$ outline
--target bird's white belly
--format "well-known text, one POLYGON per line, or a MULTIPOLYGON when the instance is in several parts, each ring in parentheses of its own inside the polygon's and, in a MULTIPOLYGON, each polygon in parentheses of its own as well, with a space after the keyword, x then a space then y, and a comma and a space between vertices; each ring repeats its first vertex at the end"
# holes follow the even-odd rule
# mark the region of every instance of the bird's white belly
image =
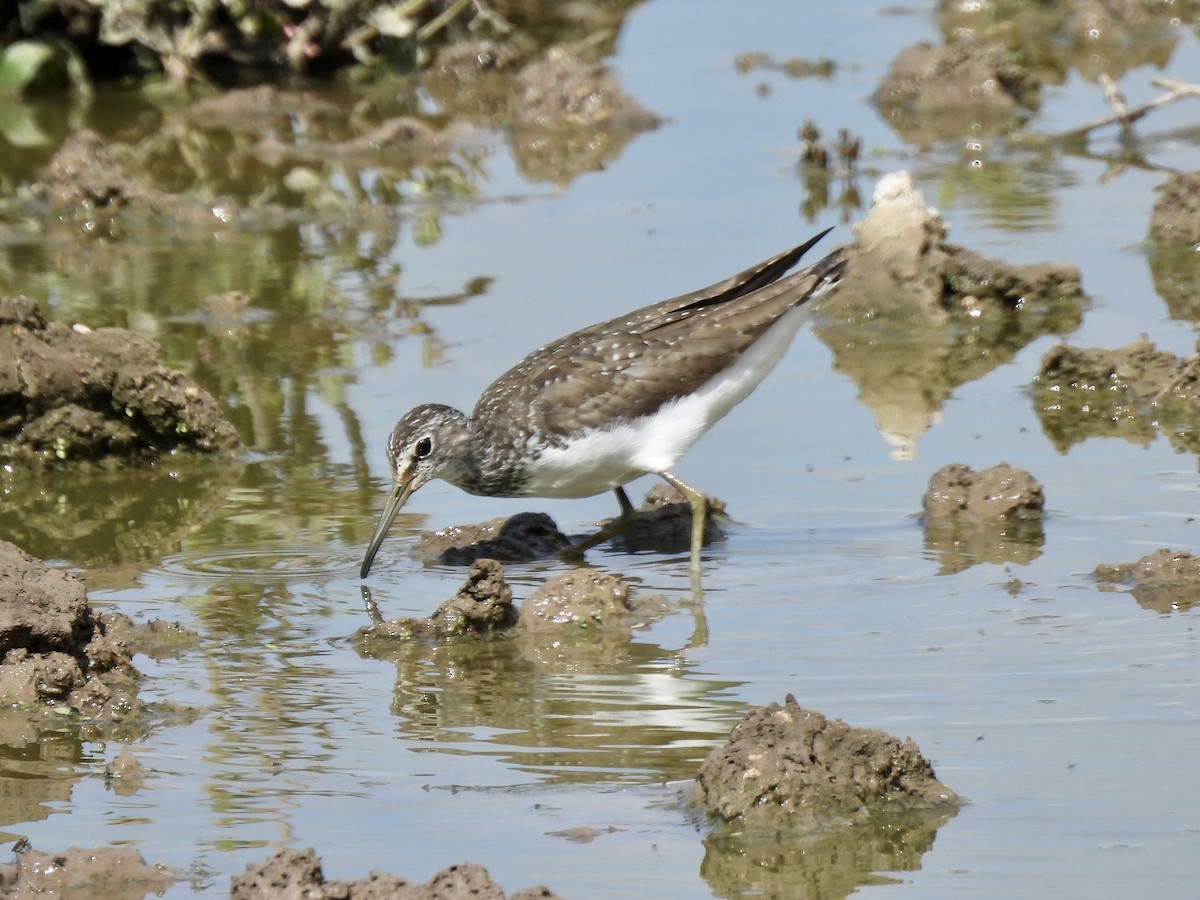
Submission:
POLYGON ((786 313, 769 331, 747 349, 734 365, 713 377, 696 392, 664 405, 652 415, 616 423, 604 429, 578 434, 561 447, 545 448, 526 471, 528 479, 521 493, 527 496, 573 498, 592 496, 615 488, 645 474, 666 472, 718 420, 744 399, 778 363, 808 313, 807 303, 786 313))

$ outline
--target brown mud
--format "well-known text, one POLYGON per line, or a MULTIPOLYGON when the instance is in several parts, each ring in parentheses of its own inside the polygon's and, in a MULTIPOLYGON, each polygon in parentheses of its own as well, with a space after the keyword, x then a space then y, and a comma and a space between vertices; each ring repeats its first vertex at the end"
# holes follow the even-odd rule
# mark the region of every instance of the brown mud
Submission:
POLYGON ((634 628, 641 627, 662 614, 667 602, 660 596, 632 599, 629 584, 622 578, 590 568, 578 568, 542 584, 517 608, 513 603, 513 592, 504 577, 504 569, 498 561, 484 558, 471 562, 466 581, 454 596, 441 603, 431 615, 422 619, 403 617, 359 629, 352 638, 359 652, 366 656, 385 656, 392 645, 413 641, 435 642, 446 639, 470 637, 484 638, 512 630, 526 642, 556 644, 573 636, 582 640, 628 641, 634 628))
POLYGON ((1117 437, 1144 447, 1163 434, 1179 452, 1200 453, 1200 352, 1183 358, 1157 349, 1144 337, 1138 341, 1116 349, 1056 346, 1046 353, 1033 380, 1032 400, 1045 433, 1060 453, 1091 437, 1117 437))
POLYGON ((922 500, 922 521, 925 545, 939 560, 942 574, 960 571, 980 562, 999 564, 1010 563, 1025 564, 1038 557, 1045 540, 1043 520, 1044 497, 1041 485, 1028 471, 1002 463, 976 472, 964 464, 948 464, 933 474, 922 500))
POLYGON ((326 880, 319 860, 312 848, 304 851, 281 850, 260 865, 248 865, 245 873, 233 877, 230 900, 385 900, 506 900, 554 900, 559 896, 544 887, 527 888, 507 896, 481 865, 469 863, 452 866, 436 874, 426 883, 414 884, 402 877, 378 871, 358 880, 326 880))
POLYGON ((1092 575, 1101 584, 1127 587, 1140 606, 1164 614, 1184 611, 1200 606, 1200 558, 1185 551, 1173 551, 1165 548, 1157 550, 1133 563, 1099 564, 1092 575))
POLYGON ((137 900, 147 895, 160 895, 174 884, 186 878, 186 873, 170 871, 160 866, 148 865, 139 852, 130 847, 108 847, 97 849, 72 848, 61 852, 49 852, 27 849, 16 855, 13 864, 0 865, 0 894, 11 900, 26 900, 48 897, 94 900, 137 900))
POLYGON ((891 812, 957 806, 962 802, 953 791, 937 780, 932 767, 910 740, 901 741, 878 730, 854 727, 802 708, 790 694, 782 706, 775 703, 752 711, 733 728, 728 744, 713 751, 701 766, 691 798, 710 815, 726 821, 738 820, 744 827, 806 831, 860 824, 885 811, 891 812))
MULTIPOLYGON (((522 512, 507 518, 501 517, 477 524, 451 526, 432 532, 423 532, 410 549, 410 557, 444 565, 468 565, 478 559, 492 559, 507 563, 526 562, 560 555, 591 535, 566 536, 548 514, 536 512, 522 512)), ((677 553, 689 550, 691 535, 691 507, 685 498, 671 486, 656 483, 647 493, 629 523, 605 542, 614 549, 624 553, 641 552, 677 553)), ((724 501, 707 496, 704 544, 724 539, 723 522, 728 523, 724 501)), ((597 531, 615 524, 616 518, 598 522, 597 531)))
POLYGON ((74 327, 46 322, 35 302, 23 297, 0 297, 0 458, 20 464, 116 458, 134 460, 158 457, 179 450, 231 455, 242 446, 236 432, 220 411, 213 397, 179 373, 170 371, 158 361, 155 342, 122 329, 74 327))
POLYGON ((148 715, 137 697, 141 676, 131 661, 135 651, 161 659, 195 646, 198 636, 179 625, 158 620, 138 625, 119 612, 98 613, 90 607, 84 583, 69 573, 49 567, 8 542, 0 541, 0 666, 0 703, 15 714, 45 722, 48 715, 82 718, 92 739, 148 715))

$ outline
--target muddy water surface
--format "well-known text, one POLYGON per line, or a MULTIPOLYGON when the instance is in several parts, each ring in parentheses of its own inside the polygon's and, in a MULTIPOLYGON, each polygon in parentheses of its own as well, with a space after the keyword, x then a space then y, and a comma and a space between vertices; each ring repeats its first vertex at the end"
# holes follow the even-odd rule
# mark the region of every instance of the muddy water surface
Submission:
MULTIPOLYGON (((611 62, 623 88, 663 122, 573 166, 512 154, 506 133, 481 126, 423 164, 329 149, 388 117, 418 111, 424 99, 397 86, 308 92, 296 113, 238 111, 246 131, 215 127, 203 107, 155 106, 127 95, 100 96, 85 122, 121 149, 126 168, 196 202, 195 214, 124 219, 117 239, 80 241, 77 220, 52 226, 6 211, 0 286, 37 298, 51 319, 131 328, 161 341, 166 363, 187 372, 221 402, 250 450, 235 467, 175 460, 135 474, 62 470, 7 475, 3 537, 86 578, 93 604, 181 622, 201 634, 200 649, 156 661, 139 656, 144 699, 192 708, 108 741, 82 740, 74 722, 4 741, 0 829, 41 849, 128 844, 185 874, 166 896, 224 895, 232 874, 281 847, 316 847, 330 878, 386 869, 421 881, 453 862, 476 860, 507 890, 543 882, 565 897, 832 896, 1189 896, 1199 829, 1200 775, 1187 763, 1200 736, 1196 611, 1141 607, 1133 594, 1092 580, 1097 564, 1131 562, 1159 547, 1200 552, 1196 459, 1161 436, 1085 438, 1059 451, 1030 397, 1042 356, 1064 336, 1081 347, 1123 347, 1142 333, 1173 354, 1195 353, 1195 322, 1174 317, 1154 286, 1187 275, 1152 271, 1142 247, 1162 168, 1195 168, 1200 107, 1182 102, 1142 121, 1135 156, 1123 161, 1115 130, 1098 132, 1085 147, 1008 141, 981 127, 928 135, 889 125, 869 97, 905 45, 942 39, 932 13, 869 6, 815 16, 804 4, 769 3, 750 18, 739 5, 654 2, 636 8, 622 24, 611 62), (831 242, 848 243, 880 173, 906 167, 959 244, 1017 263, 1065 261, 1080 269, 1086 302, 1026 333, 914 343, 914 330, 884 323, 852 343, 834 321, 800 337, 777 371, 680 464, 680 475, 725 500, 736 525, 705 553, 703 604, 695 605, 683 555, 590 552, 590 562, 666 599, 665 614, 617 645, 417 645, 371 659, 350 640, 373 604, 387 617, 427 615, 463 582, 463 569, 423 564, 406 553, 420 531, 538 508, 573 532, 615 512, 611 497, 533 503, 468 497, 439 482, 424 488, 399 518, 364 589, 356 573, 386 490, 383 445, 393 420, 418 401, 469 406, 488 381, 543 341, 643 304, 709 283, 833 224, 831 242), (967 805, 947 821, 898 823, 828 839, 761 843, 707 827, 682 801, 701 761, 748 709, 791 694, 805 707, 914 740, 967 805), (1043 484, 1048 512, 1041 539, 986 549, 926 534, 916 518, 929 476, 945 463, 1022 466, 1043 484), (829 136, 846 127, 863 139, 857 168, 819 186, 799 168, 798 127, 809 117, 829 136), (735 64, 748 51, 835 60, 833 76, 796 78, 779 66, 735 64), (126 791, 104 769, 124 749, 142 764, 141 786, 126 791), (284 124, 327 143, 277 160, 284 124), (321 132, 323 103, 364 117, 321 132), (918 350, 898 362, 884 351, 906 341, 918 350), (171 134, 157 146, 132 132, 171 134)), ((1107 113, 1092 70, 1077 63, 1028 113, 1032 132, 1058 133, 1107 113)), ((1200 71, 1196 33, 1177 27, 1166 51, 1113 68, 1132 104, 1156 96, 1150 77, 1200 71)), ((566 567, 554 561, 507 567, 518 600, 566 567)), ((80 123, 46 109, 37 121, 51 137, 80 123)), ((35 173, 55 149, 50 146, 11 154, 35 173)))

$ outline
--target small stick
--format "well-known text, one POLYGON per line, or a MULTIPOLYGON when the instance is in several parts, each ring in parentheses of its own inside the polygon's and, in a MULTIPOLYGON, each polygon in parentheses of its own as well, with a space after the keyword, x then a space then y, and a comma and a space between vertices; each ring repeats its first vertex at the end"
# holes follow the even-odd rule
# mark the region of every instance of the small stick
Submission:
POLYGON ((1085 135, 1090 132, 1110 124, 1120 123, 1123 129, 1127 130, 1137 121, 1153 110, 1177 101, 1188 96, 1200 96, 1200 85, 1188 83, 1178 79, 1154 78, 1151 84, 1164 89, 1168 92, 1131 110, 1126 107, 1122 96, 1108 76, 1103 76, 1101 80, 1105 87, 1106 98, 1116 111, 1113 115, 1061 133, 1054 137, 1061 139, 1066 139, 1085 135))

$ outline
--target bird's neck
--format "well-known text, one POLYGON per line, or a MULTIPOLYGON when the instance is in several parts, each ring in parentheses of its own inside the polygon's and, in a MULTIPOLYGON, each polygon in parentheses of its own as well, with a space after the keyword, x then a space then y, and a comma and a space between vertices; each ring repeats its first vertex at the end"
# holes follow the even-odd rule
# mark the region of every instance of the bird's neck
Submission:
POLYGON ((510 421, 499 423, 492 421, 485 425, 471 417, 466 422, 467 438, 456 460, 457 474, 461 480, 451 482, 469 493, 487 496, 517 496, 525 479, 523 475, 526 435, 510 421))

